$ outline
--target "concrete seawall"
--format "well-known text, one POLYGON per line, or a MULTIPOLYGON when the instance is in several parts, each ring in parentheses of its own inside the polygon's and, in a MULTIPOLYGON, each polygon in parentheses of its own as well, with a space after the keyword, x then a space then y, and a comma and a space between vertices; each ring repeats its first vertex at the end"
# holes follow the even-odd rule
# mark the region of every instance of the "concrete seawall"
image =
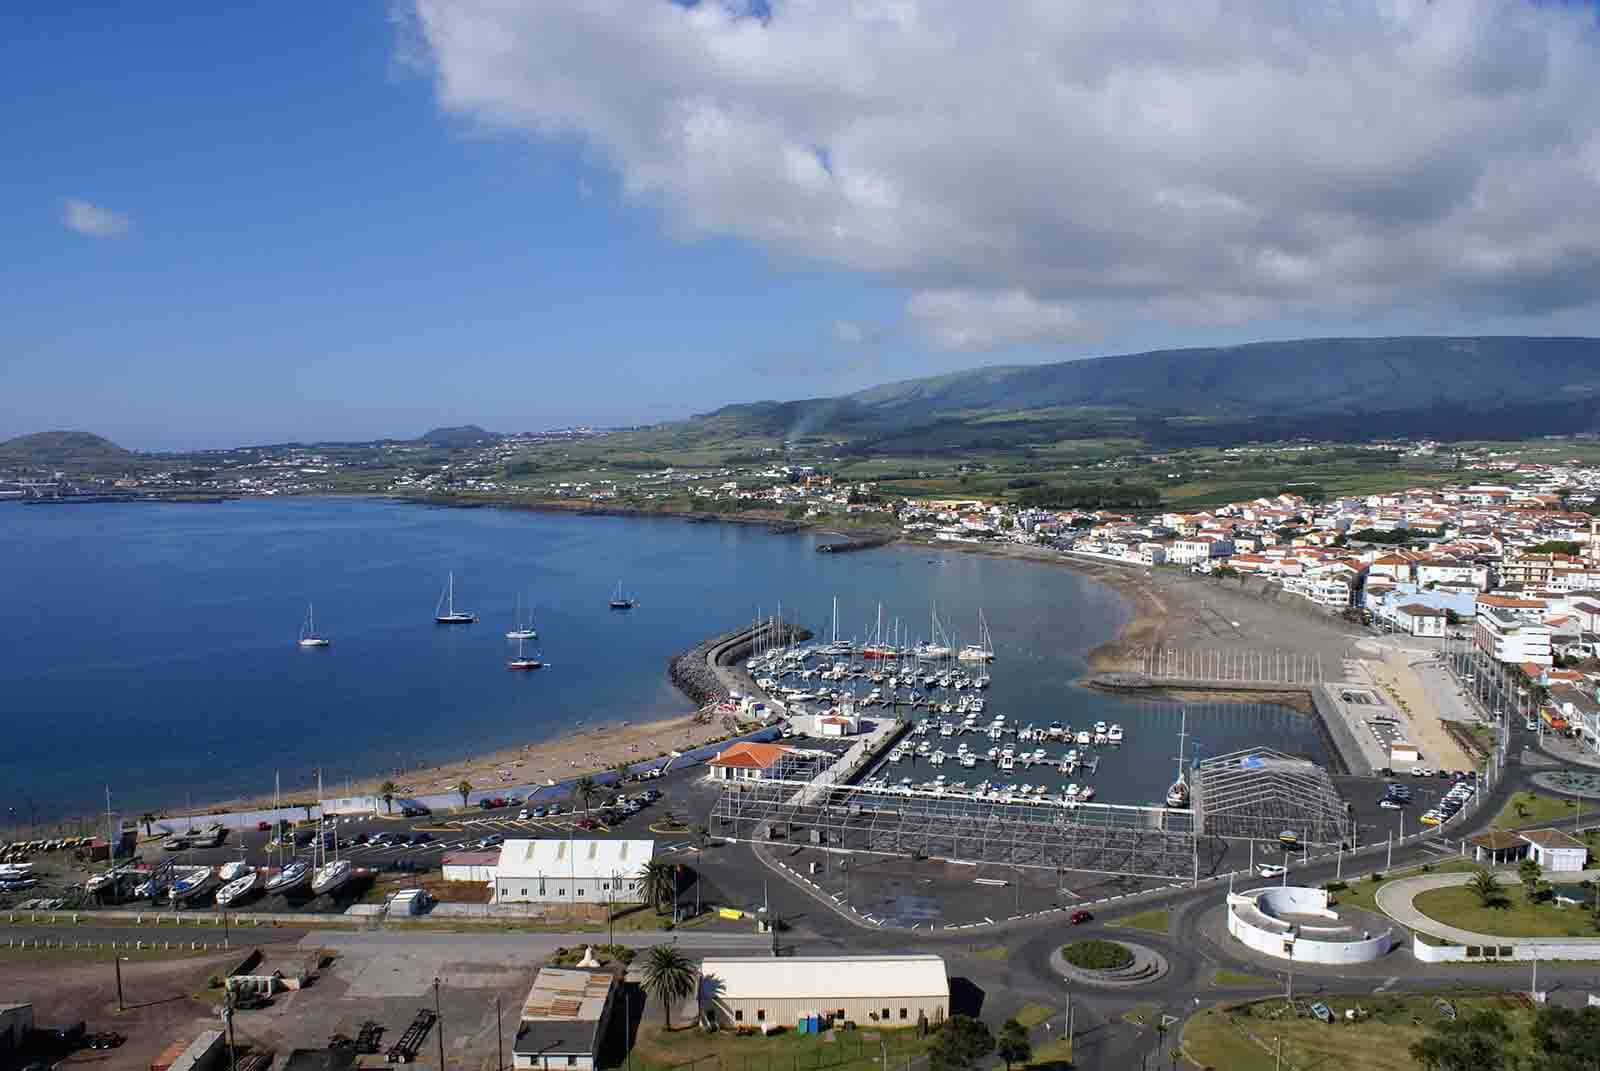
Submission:
POLYGON ((699 706, 726 700, 734 690, 748 695, 756 690, 754 683, 739 665, 760 642, 768 645, 804 641, 813 635, 808 630, 784 623, 769 624, 764 623, 707 639, 670 660, 668 670, 671 681, 699 706))

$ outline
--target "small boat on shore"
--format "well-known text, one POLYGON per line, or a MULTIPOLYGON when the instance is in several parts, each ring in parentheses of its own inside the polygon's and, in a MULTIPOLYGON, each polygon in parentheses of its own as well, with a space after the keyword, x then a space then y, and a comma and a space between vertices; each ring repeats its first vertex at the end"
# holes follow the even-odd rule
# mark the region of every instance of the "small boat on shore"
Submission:
POLYGON ((330 640, 316 631, 314 620, 314 606, 308 603, 307 613, 301 629, 298 645, 303 648, 324 648, 330 645, 330 640))
POLYGON ((296 861, 290 863, 277 873, 268 878, 266 884, 266 892, 270 895, 287 894, 298 890, 309 883, 312 877, 312 871, 309 865, 303 862, 296 861))
POLYGON ((171 888, 170 894, 171 900, 175 903, 195 898, 211 890, 216 882, 216 874, 210 866, 194 866, 181 871, 171 888))
POLYGON ((459 610, 454 606, 454 597, 453 570, 448 577, 446 590, 442 592, 436 607, 435 621, 439 624, 468 624, 477 622, 477 614, 464 610, 459 610))
POLYGON ((312 879, 311 888, 314 895, 326 895, 335 892, 349 881, 354 875, 354 865, 348 860, 337 859, 316 870, 312 879))
POLYGON ((237 876, 225 884, 216 894, 216 902, 219 906, 228 907, 245 901, 261 889, 265 882, 264 871, 251 870, 248 872, 237 876))

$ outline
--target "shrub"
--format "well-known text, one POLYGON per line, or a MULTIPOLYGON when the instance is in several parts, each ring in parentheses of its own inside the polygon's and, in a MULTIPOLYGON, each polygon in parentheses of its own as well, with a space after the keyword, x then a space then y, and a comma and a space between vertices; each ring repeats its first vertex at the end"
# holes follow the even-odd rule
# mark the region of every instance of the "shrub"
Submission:
POLYGON ((1381 872, 1375 872, 1371 875, 1370 880, 1374 885, 1384 880, 1384 874, 1381 872))
POLYGON ((1343 891, 1348 888, 1347 883, 1341 880, 1326 882, 1323 887, 1324 891, 1333 892, 1343 891))
POLYGON ((1134 960, 1133 952, 1120 943, 1098 939, 1090 939, 1074 942, 1064 946, 1061 950, 1064 959, 1069 963, 1080 968, 1091 970, 1114 970, 1130 966, 1134 960))

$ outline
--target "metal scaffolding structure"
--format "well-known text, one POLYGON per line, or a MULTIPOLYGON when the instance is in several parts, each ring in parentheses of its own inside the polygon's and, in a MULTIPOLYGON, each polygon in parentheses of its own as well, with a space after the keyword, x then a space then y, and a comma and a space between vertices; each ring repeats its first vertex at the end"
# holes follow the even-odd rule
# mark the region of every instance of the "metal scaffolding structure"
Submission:
POLYGON ((777 841, 846 851, 1147 878, 1195 880, 1199 866, 1199 834, 1191 811, 1090 803, 1069 807, 1046 803, 1005 802, 929 792, 822 785, 800 781, 761 780, 727 785, 710 812, 713 832, 745 841, 777 841))
POLYGON ((1316 763, 1264 748, 1252 748, 1214 757, 1197 764, 1192 775, 1195 822, 1209 836, 1277 841, 1281 833, 1291 830, 1304 845, 1331 845, 1353 842, 1353 821, 1348 807, 1324 769, 1316 763))

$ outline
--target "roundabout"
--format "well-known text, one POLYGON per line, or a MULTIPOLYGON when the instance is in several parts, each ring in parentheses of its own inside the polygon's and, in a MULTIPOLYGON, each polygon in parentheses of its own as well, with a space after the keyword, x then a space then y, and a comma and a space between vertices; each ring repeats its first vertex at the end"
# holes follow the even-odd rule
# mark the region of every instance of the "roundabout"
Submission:
POLYGON ((1564 796, 1600 800, 1600 772, 1592 772, 1572 770, 1561 770, 1557 771, 1545 771, 1533 774, 1530 780, 1540 787, 1564 796))
POLYGON ((1109 988, 1128 988, 1153 982, 1165 976, 1171 968, 1163 955, 1146 946, 1128 941, 1096 939, 1075 942, 1055 948, 1050 957, 1051 970, 1071 982, 1109 988))

